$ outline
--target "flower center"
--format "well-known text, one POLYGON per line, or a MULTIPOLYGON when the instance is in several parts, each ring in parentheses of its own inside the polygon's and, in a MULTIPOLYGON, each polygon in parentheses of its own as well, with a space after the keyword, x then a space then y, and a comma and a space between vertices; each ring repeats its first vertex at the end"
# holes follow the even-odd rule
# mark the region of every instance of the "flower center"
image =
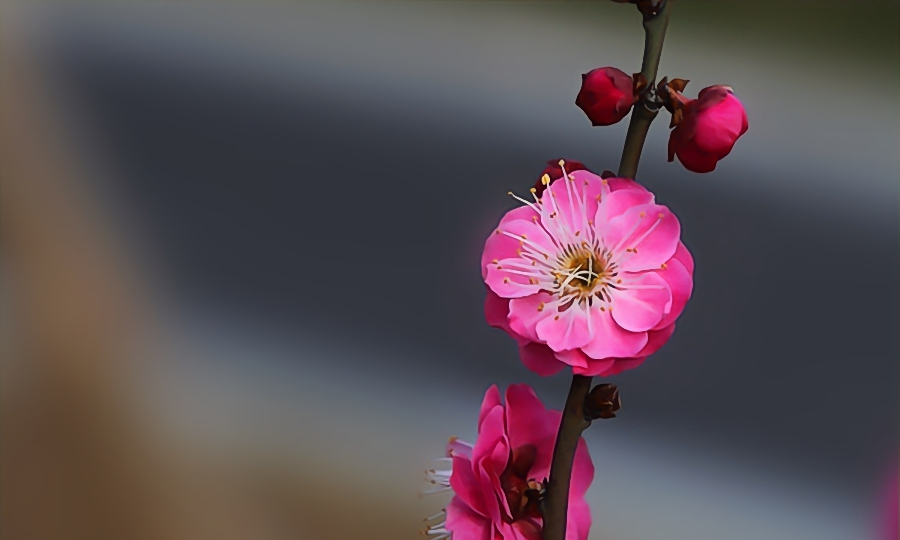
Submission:
POLYGON ((532 445, 526 445, 511 451, 509 463, 506 469, 500 476, 501 485, 512 515, 508 516, 508 522, 514 522, 522 520, 531 520, 541 515, 539 505, 543 487, 540 483, 527 477, 535 461, 536 455, 536 448, 532 445))
POLYGON ((611 252, 605 249, 598 255, 599 246, 590 246, 586 242, 579 246, 567 246, 558 257, 558 270, 554 273, 555 279, 556 293, 561 297, 568 297, 582 301, 586 300, 595 295, 602 300, 608 301, 608 293, 607 288, 611 285, 610 281, 618 274, 616 264, 611 261, 611 252))

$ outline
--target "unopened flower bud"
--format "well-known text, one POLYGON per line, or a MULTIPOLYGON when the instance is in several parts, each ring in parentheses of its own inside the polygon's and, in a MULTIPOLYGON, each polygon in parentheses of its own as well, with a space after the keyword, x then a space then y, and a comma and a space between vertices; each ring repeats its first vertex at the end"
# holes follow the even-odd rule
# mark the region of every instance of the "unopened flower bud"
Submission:
POLYGON ((594 126, 606 126, 614 124, 623 119, 637 100, 635 79, 619 69, 612 67, 601 67, 582 75, 582 85, 575 102, 578 107, 582 109, 594 126))
POLYGON ((678 123, 670 134, 668 149, 668 160, 673 161, 675 155, 688 170, 699 173, 709 172, 715 169, 717 162, 729 154, 738 138, 748 130, 748 123, 746 113, 741 103, 734 95, 730 87, 719 85, 703 89, 696 100, 683 100, 676 115, 673 111, 673 123, 678 123))
POLYGON ((612 384, 605 383, 598 385, 592 389, 586 399, 585 406, 585 414, 587 418, 594 419, 607 419, 616 417, 615 412, 620 409, 621 403, 617 386, 612 384))
POLYGON ((544 177, 546 176, 549 182, 551 182, 563 176, 563 166, 568 174, 575 171, 584 170, 588 170, 586 166, 582 163, 577 161, 571 161, 558 159, 556 160, 549 160, 547 165, 534 185, 535 195, 539 198, 545 189, 544 177))

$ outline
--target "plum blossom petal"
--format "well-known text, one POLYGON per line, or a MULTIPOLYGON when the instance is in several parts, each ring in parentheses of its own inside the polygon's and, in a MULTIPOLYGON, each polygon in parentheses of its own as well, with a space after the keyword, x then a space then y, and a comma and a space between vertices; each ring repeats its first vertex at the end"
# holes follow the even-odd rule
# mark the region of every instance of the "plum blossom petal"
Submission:
POLYGON ((610 358, 630 357, 642 349, 648 340, 647 333, 643 332, 630 332, 624 329, 615 322, 610 311, 606 310, 600 313, 594 320, 595 338, 585 346, 581 348, 584 353, 591 358, 599 360, 610 358))
POLYGON ((588 368, 591 363, 591 359, 580 349, 573 349, 571 350, 566 350, 555 352, 555 357, 559 360, 576 369, 573 371, 578 375, 578 369, 584 368, 588 368))
POLYGON ((674 257, 666 264, 666 267, 658 272, 657 275, 666 282, 671 292, 672 301, 668 311, 655 326, 654 329, 660 329, 670 325, 680 316, 687 302, 691 295, 693 286, 693 280, 691 275, 682 263, 674 257))
POLYGON ((544 344, 533 342, 528 342, 519 345, 519 350, 520 358, 528 369, 541 376, 550 376, 556 374, 564 368, 566 364, 558 360, 553 351, 544 344))
POLYGON ((537 334, 537 326, 542 320, 556 315, 557 300, 549 294, 544 292, 540 292, 526 297, 511 299, 509 303, 509 326, 513 332, 532 341, 542 341, 537 334))
POLYGON ((479 414, 478 423, 478 429, 480 431, 485 420, 489 413, 495 408, 501 405, 501 398, 499 389, 496 385, 492 385, 485 393, 479 414))
POLYGON ((555 427, 545 422, 534 422, 535 418, 545 418, 548 410, 538 398, 532 388, 525 384, 516 384, 508 387, 506 393, 506 421, 511 447, 516 448, 528 445, 536 446, 543 443, 545 438, 555 436, 556 432, 555 427))
POLYGON ((653 204, 632 207, 621 215, 611 219, 603 237, 604 242, 613 252, 625 251, 620 263, 622 269, 633 272, 658 268, 673 256, 678 245, 680 233, 680 225, 677 219, 665 206, 653 204))
POLYGON ((488 287, 484 306, 485 316, 489 325, 503 330, 513 338, 519 340, 520 336, 511 329, 509 321, 509 309, 510 300, 505 298, 501 298, 488 287))
POLYGON ((463 501, 455 497, 446 509, 446 519, 445 528, 449 531, 453 531, 457 538, 469 540, 492 540, 491 529, 490 522, 484 519, 484 517, 476 513, 463 501))
POLYGON ((595 311, 594 319, 600 315, 600 311, 588 306, 584 308, 577 304, 573 304, 568 309, 546 316, 539 320, 535 328, 539 338, 554 350, 563 350, 579 348, 590 342, 593 337, 593 333, 588 325, 593 321, 589 315, 585 315, 585 311, 595 311))
POLYGON ((643 273, 622 285, 623 289, 616 294, 613 305, 612 317, 619 326, 626 330, 633 332, 643 332, 651 329, 661 320, 667 305, 671 305, 672 299, 672 293, 667 282, 656 273, 643 273))

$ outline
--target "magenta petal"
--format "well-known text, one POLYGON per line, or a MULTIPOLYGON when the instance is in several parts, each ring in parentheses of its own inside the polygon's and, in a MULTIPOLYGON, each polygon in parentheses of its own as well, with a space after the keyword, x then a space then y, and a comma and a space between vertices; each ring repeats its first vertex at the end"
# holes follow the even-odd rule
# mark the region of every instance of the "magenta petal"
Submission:
POLYGON ((665 269, 658 271, 658 275, 667 282, 672 294, 672 301, 669 311, 654 327, 654 329, 660 329, 670 325, 680 316, 686 304, 692 293, 693 281, 688 271, 683 264, 673 257, 667 264, 665 269))
POLYGON ((506 392, 506 416, 508 436, 513 451, 525 445, 533 445, 537 448, 541 441, 549 436, 554 436, 558 427, 548 423, 548 416, 546 408, 536 395, 533 389, 525 384, 510 385, 506 392))
POLYGON ((608 359, 596 360, 591 359, 590 363, 583 367, 576 367, 572 369, 574 374, 589 376, 607 376, 609 371, 612 369, 619 360, 614 358, 606 358, 608 359))
POLYGON ((620 327, 613 319, 608 310, 598 314, 593 320, 595 332, 595 336, 593 340, 581 348, 583 352, 593 359, 620 358, 633 357, 647 342, 647 332, 630 332, 620 327))
POLYGON ((642 206, 652 204, 655 196, 645 189, 622 189, 612 192, 607 195, 603 203, 606 212, 605 216, 608 221, 623 214, 628 210, 636 206, 642 206))
POLYGON ((673 256, 679 243, 680 225, 676 217, 664 206, 652 204, 630 208, 621 215, 610 220, 603 236, 604 244, 614 251, 622 269, 626 271, 635 272, 659 268, 673 256), (636 250, 636 252, 626 252, 626 250, 636 250))
POLYGON ((573 464, 573 469, 570 490, 570 500, 576 498, 583 497, 586 493, 594 477, 595 472, 586 441, 582 438, 579 440, 573 464))
POLYGON ((543 376, 550 376, 556 374, 567 365, 558 360, 551 349, 544 344, 532 342, 519 345, 520 358, 526 367, 538 375, 543 376))
POLYGON ((473 470, 473 464, 469 459, 461 456, 456 456, 453 458, 452 473, 450 479, 450 485, 457 498, 473 511, 485 517, 489 515, 485 502, 482 490, 473 470))
POLYGON ((586 368, 591 360, 591 359, 584 354, 580 349, 571 349, 573 350, 556 351, 555 356, 558 360, 576 369, 586 368))
MULTIPOLYGON (((570 173, 574 180, 569 185, 574 187, 578 192, 579 197, 584 201, 585 205, 584 215, 589 219, 593 219, 598 207, 598 203, 601 195, 609 192, 609 187, 604 185, 604 180, 599 176, 587 170, 581 170, 570 173)), ((560 184, 554 192, 557 201, 564 205, 566 215, 570 214, 567 191, 561 187, 566 184, 560 184)))
POLYGON ((484 422, 489 413, 496 407, 501 406, 501 399, 499 390, 496 385, 492 385, 486 392, 479 413, 478 426, 479 436, 484 422))
POLYGON ((505 331, 512 337, 516 337, 510 326, 508 318, 509 316, 509 308, 510 300, 500 297, 488 288, 484 307, 486 320, 490 326, 499 328, 505 331))
POLYGON ((515 268, 515 264, 530 266, 531 260, 521 257, 520 253, 531 250, 547 256, 556 252, 553 242, 541 226, 531 221, 513 220, 500 227, 486 241, 482 259, 485 283, 497 294, 504 298, 515 298, 539 292, 541 286, 532 278, 536 276, 522 275, 522 268, 515 268))
POLYGON ((644 363, 647 357, 635 357, 637 358, 618 359, 605 373, 601 374, 608 377, 617 375, 623 372, 637 367, 644 363))
POLYGON ((647 344, 634 356, 639 357, 646 357, 655 353, 670 339, 674 332, 675 328, 675 324, 673 323, 661 329, 648 332, 648 339, 647 344))
POLYGON ((446 528, 453 533, 453 538, 472 540, 491 540, 491 522, 485 517, 475 512, 464 502, 458 497, 454 497, 451 501, 446 510, 446 528))
POLYGON ((628 189, 635 189, 644 191, 648 191, 644 186, 631 179, 623 177, 611 177, 605 179, 608 185, 610 190, 614 192, 619 190, 628 189))
POLYGON ((555 351, 570 350, 584 346, 592 340, 594 334, 588 324, 589 320, 587 309, 592 310, 590 318, 596 318, 600 312, 594 307, 587 306, 583 307, 576 303, 563 312, 557 311, 552 317, 548 316, 538 321, 535 328, 538 337, 555 351))
POLYGON ((673 259, 677 260, 682 263, 690 275, 693 276, 694 270, 694 261, 692 255, 683 243, 679 242, 678 246, 674 255, 673 254, 673 259))
MULTIPOLYGON (((478 436, 472 452, 472 461, 477 465, 484 460, 488 460, 486 466, 495 468, 502 472, 507 462, 507 456, 501 456, 501 462, 491 461, 495 455, 494 452, 498 445, 505 445, 506 437, 505 416, 504 407, 499 404, 490 408, 480 423, 478 436)), ((494 386, 488 392, 493 395, 494 386)))
POLYGON ((666 307, 671 305, 672 293, 669 289, 669 284, 653 271, 638 275, 631 275, 625 274, 625 288, 616 292, 613 297, 613 307, 612 316, 616 323, 626 330, 633 332, 642 332, 653 328, 663 317, 666 307))
POLYGON ((532 341, 544 341, 538 337, 536 327, 539 322, 556 314, 557 303, 552 296, 544 292, 520 298, 510 299, 509 304, 509 326, 514 333, 532 341))
POLYGON ((575 500, 570 500, 567 514, 568 518, 566 532, 566 540, 587 540, 592 522, 592 519, 589 504, 582 498, 575 500))

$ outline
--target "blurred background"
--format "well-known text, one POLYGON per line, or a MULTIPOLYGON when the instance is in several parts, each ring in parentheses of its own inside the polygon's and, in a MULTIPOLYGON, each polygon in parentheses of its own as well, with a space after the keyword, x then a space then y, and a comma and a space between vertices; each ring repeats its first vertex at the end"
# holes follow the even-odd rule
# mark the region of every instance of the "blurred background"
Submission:
MULTIPOLYGON (((0 368, 0 534, 7 538, 233 538, 276 539, 417 538, 424 518, 446 505, 447 496, 422 496, 423 474, 453 434, 472 441, 481 397, 490 384, 531 383, 549 406, 561 408, 569 383, 565 374, 542 380, 521 366, 512 340, 483 321, 479 260, 483 239, 513 202, 506 191, 525 192, 551 158, 579 159, 596 171, 616 169, 627 123, 594 129, 573 103, 583 72, 606 64, 638 72, 644 39, 637 9, 611 2, 460 2, 178 3, 3 3, 0 159, 0 311, 3 347, 0 368)), ((883 497, 898 449, 898 270, 900 6, 897 2, 730 2, 677 0, 666 40, 659 74, 689 79, 688 97, 713 84, 731 84, 748 111, 750 130, 712 174, 695 175, 666 160, 667 120, 663 114, 651 128, 638 177, 677 213, 696 263, 694 294, 669 344, 640 368, 613 378, 624 396, 621 415, 585 433, 598 471, 590 495, 596 540, 875 539, 884 521, 883 497)))

